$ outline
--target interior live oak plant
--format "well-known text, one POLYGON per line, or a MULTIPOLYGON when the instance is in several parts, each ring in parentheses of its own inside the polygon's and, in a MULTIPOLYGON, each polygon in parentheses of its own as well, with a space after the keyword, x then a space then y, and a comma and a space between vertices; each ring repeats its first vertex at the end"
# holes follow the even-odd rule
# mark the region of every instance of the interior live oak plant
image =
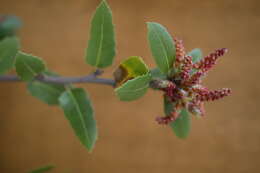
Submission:
POLYGON ((63 111, 66 117, 79 140, 86 147, 88 151, 92 151, 98 136, 98 131, 91 100, 86 90, 77 87, 75 83, 93 83, 112 86, 116 94, 121 101, 133 101, 143 96, 149 88, 162 93, 163 97, 164 111, 165 115, 155 118, 158 124, 166 125, 170 127, 179 138, 185 138, 189 135, 191 120, 191 114, 200 117, 205 115, 204 103, 208 101, 214 101, 230 94, 231 90, 227 88, 215 90, 210 90, 202 85, 202 80, 208 72, 215 64, 217 60, 227 52, 226 48, 218 49, 206 56, 202 58, 202 52, 196 48, 186 54, 182 40, 176 37, 172 37, 164 27, 158 23, 152 22, 147 23, 148 32, 147 36, 153 58, 157 66, 155 69, 149 69, 140 56, 134 56, 130 57, 121 63, 115 71, 112 79, 101 78, 100 76, 105 68, 111 66, 114 60, 116 53, 115 47, 116 47, 114 26, 112 20, 112 13, 107 3, 103 0, 96 10, 91 21, 91 27, 88 44, 84 58, 87 64, 96 68, 95 72, 82 77, 66 77, 60 76, 47 68, 45 62, 40 58, 30 54, 21 51, 18 38, 16 36, 15 32, 21 25, 17 18, 10 16, 0 16, 0 82, 26 82, 29 93, 40 100, 49 105, 59 106, 63 111), (7 74, 11 69, 15 69, 16 75, 7 74))

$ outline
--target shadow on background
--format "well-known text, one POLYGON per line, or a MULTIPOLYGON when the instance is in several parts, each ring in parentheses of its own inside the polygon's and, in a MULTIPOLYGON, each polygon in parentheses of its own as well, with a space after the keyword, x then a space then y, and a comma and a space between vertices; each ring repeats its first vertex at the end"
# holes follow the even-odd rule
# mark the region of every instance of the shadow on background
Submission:
MULTIPOLYGON (((108 172, 115 173, 119 172, 130 173, 137 172, 144 173, 175 172, 188 173, 229 172, 235 173, 256 172, 260 171, 259 161, 260 157, 260 139, 259 112, 257 108, 259 101, 259 83, 256 76, 259 72, 260 14, 260 3, 256 0, 222 0, 214 1, 166 0, 162 1, 150 0, 131 0, 126 1, 110 0, 109 3, 113 11, 117 42, 117 59, 113 66, 107 69, 104 77, 110 77, 119 62, 131 55, 141 55, 150 67, 154 67, 146 40, 146 21, 152 21, 159 22, 168 28, 171 34, 175 35, 184 40, 187 50, 197 47, 201 48, 205 54, 217 48, 225 47, 229 48, 229 53, 224 56, 210 73, 204 83, 211 88, 229 87, 233 89, 233 95, 224 99, 206 105, 207 115, 204 119, 193 119, 192 131, 188 140, 180 140, 175 137, 169 128, 158 126, 153 119, 157 116, 163 114, 161 93, 151 91, 142 99, 132 102, 119 102, 110 87, 94 85, 79 85, 89 90, 95 108, 99 131, 99 138, 93 153, 89 154, 75 137, 61 110, 55 107, 49 107, 27 94, 25 84, 17 83, 0 83, 0 133, 1 137, 0 160, 0 172, 7 173, 25 172, 33 168, 51 163, 58 167, 52 172, 66 172, 75 173, 92 172, 99 173, 108 172)), ((69 76, 87 74, 92 70, 89 66, 83 63, 84 50, 88 39, 89 25, 90 18, 99 1, 89 0, 1 0, 0 13, 5 14, 15 14, 25 22, 20 34, 22 50, 44 58, 50 68, 63 75, 69 76)))

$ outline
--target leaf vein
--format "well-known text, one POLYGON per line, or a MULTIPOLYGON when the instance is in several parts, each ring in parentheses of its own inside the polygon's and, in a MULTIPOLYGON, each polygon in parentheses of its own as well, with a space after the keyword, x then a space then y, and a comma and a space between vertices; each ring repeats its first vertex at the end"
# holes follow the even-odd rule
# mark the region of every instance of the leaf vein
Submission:
POLYGON ((102 18, 101 31, 100 42, 98 50, 97 58, 96 65, 94 66, 98 66, 99 63, 101 58, 102 49, 103 45, 103 41, 104 33, 103 34, 104 30, 103 32, 104 28, 104 19, 105 15, 103 13, 102 18))
POLYGON ((80 116, 79 116, 82 123, 81 123, 86 133, 84 133, 84 135, 88 140, 89 142, 90 140, 90 138, 87 132, 87 128, 83 122, 84 122, 83 114, 82 113, 80 108, 77 103, 77 101, 73 94, 71 90, 68 90, 68 92, 71 96, 73 102, 74 102, 76 109, 78 112, 80 116))

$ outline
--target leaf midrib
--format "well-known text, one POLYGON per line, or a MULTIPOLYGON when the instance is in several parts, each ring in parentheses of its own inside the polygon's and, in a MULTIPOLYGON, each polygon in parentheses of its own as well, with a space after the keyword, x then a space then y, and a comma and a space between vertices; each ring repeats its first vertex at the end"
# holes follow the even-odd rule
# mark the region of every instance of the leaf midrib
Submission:
POLYGON ((85 131, 84 136, 88 139, 86 140, 90 141, 90 137, 88 133, 87 132, 87 128, 85 124, 84 125, 84 120, 83 115, 80 108, 77 103, 77 101, 73 94, 71 90, 68 90, 68 92, 71 96, 73 102, 74 102, 77 112, 79 112, 81 123, 85 131))
POLYGON ((30 67, 31 66, 27 64, 24 60, 23 58, 22 61, 22 62, 28 69, 33 75, 34 76, 38 74, 30 67))
POLYGON ((94 66, 98 66, 101 58, 101 54, 102 52, 101 51, 103 46, 103 42, 104 32, 103 34, 104 26, 104 19, 105 15, 103 14, 102 13, 102 18, 101 29, 100 42, 98 50, 97 58, 96 65, 94 66))

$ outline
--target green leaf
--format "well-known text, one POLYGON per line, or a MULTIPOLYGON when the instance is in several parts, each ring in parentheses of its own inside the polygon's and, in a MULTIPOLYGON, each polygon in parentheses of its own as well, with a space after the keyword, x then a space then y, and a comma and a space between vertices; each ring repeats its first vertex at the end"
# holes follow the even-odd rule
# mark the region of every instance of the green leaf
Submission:
POLYGON ((49 171, 53 169, 55 167, 52 165, 48 165, 40 168, 38 168, 29 172, 30 173, 44 173, 49 171))
POLYGON ((7 72, 13 68, 15 60, 15 57, 18 51, 19 47, 18 39, 15 37, 8 37, 0 41, 0 74, 3 74, 7 72))
POLYGON ((86 62, 94 67, 103 68, 110 66, 113 62, 115 55, 115 44, 114 31, 114 27, 112 21, 112 13, 108 5, 105 1, 102 1, 96 10, 96 11, 92 19, 91 26, 90 35, 90 39, 88 43, 88 46, 86 54, 86 62))
POLYGON ((175 133, 177 137, 184 139, 188 137, 190 130, 191 122, 189 121, 191 121, 189 113, 186 109, 182 109, 179 116, 175 121, 170 124, 170 125, 175 133))
POLYGON ((187 54, 193 57, 192 58, 193 63, 195 63, 201 60, 202 58, 202 51, 198 48, 196 48, 194 49, 187 54))
POLYGON ((73 89, 69 89, 62 94, 59 99, 60 105, 64 112, 71 125, 74 130, 75 133, 78 137, 83 145, 90 151, 92 150, 96 141, 97 137, 97 131, 96 122, 94 118, 94 113, 91 102, 88 95, 87 94, 82 88, 75 88, 73 89))
POLYGON ((13 16, 0 15, 0 39, 2 39, 7 36, 13 36, 15 34, 16 30, 18 30, 21 26, 21 22, 17 17, 13 16))
MULTIPOLYGON (((176 136, 180 138, 184 139, 188 137, 190 131, 191 121, 190 116, 188 111, 185 108, 180 111, 179 116, 174 122, 170 123, 170 125, 176 136)), ((169 115, 173 111, 174 105, 174 103, 167 101, 165 97, 164 100, 164 109, 165 115, 169 115)))
MULTIPOLYGON (((65 91, 65 87, 63 85, 59 84, 56 84, 44 83, 36 80, 29 83, 28 82, 27 88, 31 95, 37 98, 45 103, 49 105, 55 105, 59 104, 59 100, 58 100, 61 94, 65 91)), ((52 76, 57 76, 57 75, 50 72, 44 72, 45 75, 52 76)))
POLYGON ((15 65, 17 74, 21 79, 26 81, 30 81, 36 76, 41 73, 45 71, 45 65, 43 61, 39 58, 22 52, 18 52, 17 57, 16 55, 16 60, 15 65))
POLYGON ((131 56, 120 64, 120 65, 114 73, 114 77, 118 86, 119 86, 128 80, 131 79, 135 78, 135 77, 143 75, 148 73, 149 71, 148 67, 146 65, 142 59, 141 57, 135 56, 131 56))
POLYGON ((149 86, 149 82, 151 81, 151 76, 148 72, 148 74, 141 76, 135 78, 126 82, 121 86, 115 89, 116 94, 122 102, 123 101, 132 101, 138 99, 143 96, 146 92, 149 86))
POLYGON ((155 69, 151 69, 150 72, 152 76, 152 78, 155 78, 166 79, 167 76, 162 73, 158 68, 153 68, 155 69))
POLYGON ((167 74, 169 74, 168 73, 172 67, 175 60, 175 49, 174 42, 172 38, 165 28, 161 25, 157 23, 152 22, 148 22, 148 39, 150 46, 151 51, 154 59, 158 67, 161 71, 162 73, 167 74))

